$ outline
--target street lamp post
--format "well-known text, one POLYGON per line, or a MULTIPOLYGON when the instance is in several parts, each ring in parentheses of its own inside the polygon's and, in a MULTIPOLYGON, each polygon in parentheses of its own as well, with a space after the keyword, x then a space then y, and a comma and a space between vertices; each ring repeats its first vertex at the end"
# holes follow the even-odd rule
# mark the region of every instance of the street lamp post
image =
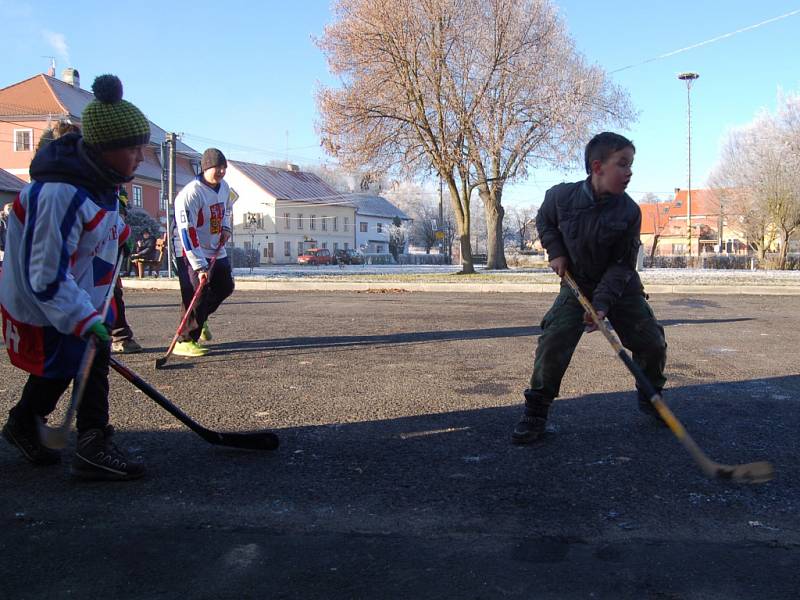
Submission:
POLYGON ((691 263, 692 251, 692 235, 691 212, 691 111, 690 92, 693 81, 699 78, 699 74, 694 72, 683 72, 678 74, 678 79, 685 81, 687 89, 687 120, 688 126, 687 130, 688 172, 687 209, 687 225, 688 251, 689 263, 691 263))

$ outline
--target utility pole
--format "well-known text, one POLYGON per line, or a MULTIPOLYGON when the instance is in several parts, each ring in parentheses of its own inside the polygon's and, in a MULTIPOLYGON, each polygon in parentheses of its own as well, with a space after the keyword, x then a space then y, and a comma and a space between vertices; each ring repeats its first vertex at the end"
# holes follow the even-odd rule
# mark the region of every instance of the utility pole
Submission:
POLYGON ((165 206, 167 226, 168 274, 170 278, 173 276, 172 269, 172 254, 171 241, 172 235, 171 220, 171 209, 175 196, 176 153, 176 147, 177 135, 171 132, 166 134, 166 144, 168 148, 168 197, 165 206))
POLYGON ((688 248, 688 258, 687 267, 691 266, 692 252, 692 236, 691 213, 691 113, 690 91, 693 81, 699 78, 699 74, 694 72, 684 72, 678 74, 678 79, 686 82, 687 92, 687 99, 688 145, 688 179, 687 202, 687 226, 688 248))

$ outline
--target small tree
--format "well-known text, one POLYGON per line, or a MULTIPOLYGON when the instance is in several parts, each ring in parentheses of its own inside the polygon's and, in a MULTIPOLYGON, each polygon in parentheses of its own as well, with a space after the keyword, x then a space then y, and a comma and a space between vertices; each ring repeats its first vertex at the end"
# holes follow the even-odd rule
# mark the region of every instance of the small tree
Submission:
POLYGON ((397 215, 392 219, 392 223, 389 227, 389 250, 394 259, 399 262, 399 255, 404 252, 406 235, 406 227, 401 219, 397 215))

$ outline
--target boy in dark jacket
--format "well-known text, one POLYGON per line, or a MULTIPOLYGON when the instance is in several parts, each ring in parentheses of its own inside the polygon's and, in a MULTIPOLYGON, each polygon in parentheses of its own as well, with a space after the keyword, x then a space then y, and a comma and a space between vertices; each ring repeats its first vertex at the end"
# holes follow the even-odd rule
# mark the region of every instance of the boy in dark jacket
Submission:
MULTIPOLYGON (((601 318, 608 317, 620 339, 656 389, 660 391, 665 383, 666 342, 663 328, 658 323, 647 301, 641 281, 635 268, 640 242, 641 212, 638 205, 624 192, 631 178, 635 149, 631 141, 618 134, 607 132, 592 137, 585 150, 585 167, 589 177, 583 181, 555 186, 548 191, 535 221, 542 244, 547 251, 551 269, 561 277, 570 272, 601 318)), ((524 414, 512 433, 512 442, 519 445, 535 442, 543 435, 550 406, 559 393, 561 382, 581 335, 597 329, 568 286, 562 283, 559 295, 543 319, 529 388, 524 391, 525 403, 524 414)), ((639 409, 658 419, 657 413, 643 392, 638 391, 639 409)))
MULTIPOLYGON (((5 344, 12 364, 30 373, 18 403, 11 410, 2 435, 35 465, 59 463, 60 453, 41 444, 36 426, 50 414, 76 374, 89 335, 99 342, 77 413, 78 442, 72 465, 73 475, 89 479, 135 479, 144 474, 144 465, 128 456, 113 443, 108 404, 109 334, 100 312, 112 281, 120 245, 124 244, 131 231, 119 215, 117 187, 133 178, 150 135, 149 122, 138 108, 122 99, 122 84, 115 76, 105 75, 97 78, 92 88, 96 98, 88 104, 82 114, 83 136, 72 133, 54 140, 35 155, 30 167, 31 183, 23 189, 13 207, 8 230, 8 249, 0 296, 5 344)), ((113 322, 113 313, 105 321, 113 322)))

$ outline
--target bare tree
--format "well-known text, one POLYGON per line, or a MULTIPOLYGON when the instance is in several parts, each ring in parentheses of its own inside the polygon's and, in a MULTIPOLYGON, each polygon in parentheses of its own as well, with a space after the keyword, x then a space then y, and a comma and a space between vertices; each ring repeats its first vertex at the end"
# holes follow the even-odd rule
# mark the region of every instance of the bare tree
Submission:
POLYGON ((652 192, 646 192, 639 201, 639 205, 646 204, 658 204, 660 201, 657 195, 652 192))
POLYGON ((779 97, 779 111, 774 115, 765 111, 746 127, 732 131, 723 147, 719 161, 710 178, 710 184, 728 213, 739 215, 739 225, 761 260, 777 240, 779 244, 778 268, 785 268, 789 240, 800 228, 800 136, 800 98, 796 96, 779 97))
POLYGON ((325 149, 346 165, 370 165, 377 170, 399 169, 408 172, 437 172, 444 182, 458 226, 463 273, 472 272, 470 196, 475 188, 483 202, 487 224, 489 268, 506 268, 502 239, 503 208, 501 203, 503 188, 510 179, 526 177, 529 167, 543 163, 560 164, 574 161, 578 149, 600 122, 624 122, 633 115, 626 96, 606 81, 601 69, 586 65, 575 49, 549 0, 335 0, 335 19, 318 42, 334 74, 341 77, 341 87, 321 89, 317 97, 321 115, 319 127, 325 149))
POLYGON ((506 208, 506 215, 510 221, 510 235, 513 239, 520 252, 526 251, 536 240, 538 236, 535 226, 535 218, 538 211, 538 207, 532 206, 522 206, 506 208))

